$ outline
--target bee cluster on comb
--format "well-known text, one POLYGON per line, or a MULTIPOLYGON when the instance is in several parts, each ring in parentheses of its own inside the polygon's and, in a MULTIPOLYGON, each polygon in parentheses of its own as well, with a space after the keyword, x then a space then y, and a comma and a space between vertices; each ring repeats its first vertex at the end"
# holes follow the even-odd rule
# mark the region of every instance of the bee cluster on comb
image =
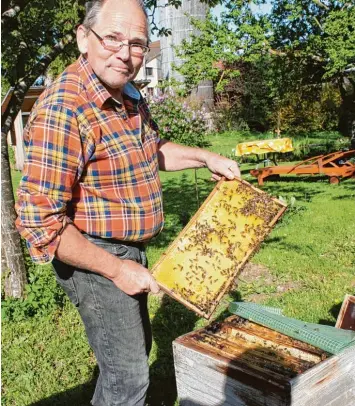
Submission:
POLYGON ((232 181, 220 181, 201 207, 154 267, 152 272, 160 287, 170 295, 203 317, 209 318, 221 298, 233 281, 242 267, 253 252, 255 252, 272 227, 287 207, 281 202, 241 180, 236 179, 232 181))

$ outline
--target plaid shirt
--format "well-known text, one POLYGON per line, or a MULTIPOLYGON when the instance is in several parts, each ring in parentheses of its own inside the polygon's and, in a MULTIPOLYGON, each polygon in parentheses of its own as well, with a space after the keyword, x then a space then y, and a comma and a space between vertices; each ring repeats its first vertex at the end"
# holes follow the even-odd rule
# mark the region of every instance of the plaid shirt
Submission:
POLYGON ((51 262, 60 241, 60 235, 67 223, 72 223, 80 230, 90 235, 129 241, 146 241, 158 233, 163 227, 162 194, 158 170, 157 147, 159 139, 148 109, 140 94, 131 84, 127 84, 123 91, 124 106, 113 99, 92 70, 86 59, 82 55, 75 63, 68 67, 40 97, 33 109, 24 132, 27 156, 22 180, 18 189, 17 218, 16 225, 22 237, 26 239, 33 261, 39 263, 51 262))

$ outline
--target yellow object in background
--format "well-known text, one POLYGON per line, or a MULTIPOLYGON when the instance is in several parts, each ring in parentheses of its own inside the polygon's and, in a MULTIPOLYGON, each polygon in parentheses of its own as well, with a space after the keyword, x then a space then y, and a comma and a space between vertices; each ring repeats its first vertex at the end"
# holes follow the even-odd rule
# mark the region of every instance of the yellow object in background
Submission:
POLYGON ((252 154, 261 154, 274 153, 278 152, 283 153, 293 151, 292 142, 291 138, 280 138, 276 139, 258 140, 247 142, 241 143, 236 146, 236 150, 235 155, 240 156, 252 154))

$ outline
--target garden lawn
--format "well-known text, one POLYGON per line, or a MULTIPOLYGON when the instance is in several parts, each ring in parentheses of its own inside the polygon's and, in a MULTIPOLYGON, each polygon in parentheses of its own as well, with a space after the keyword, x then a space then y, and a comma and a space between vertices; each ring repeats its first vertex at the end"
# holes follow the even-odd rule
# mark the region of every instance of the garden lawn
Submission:
MULTIPOLYGON (((229 295, 224 298, 215 316, 221 318, 227 315, 226 309, 230 301, 238 299, 281 307, 286 315, 308 321, 334 325, 344 294, 355 292, 355 180, 346 180, 337 185, 330 185, 326 178, 314 177, 302 178, 286 177, 277 182, 265 182, 264 190, 293 204, 252 259, 253 266, 246 269, 229 295)), ((2 361, 3 405, 72 406, 88 405, 94 386, 97 370, 94 357, 86 341, 84 329, 74 307, 67 300, 46 316, 29 318, 17 322, 2 321, 2 361)), ((149 304, 154 340, 150 358, 151 370, 151 385, 146 403, 153 406, 177 404, 171 344, 176 337, 204 325, 205 321, 165 295, 150 296, 149 304)), ((197 209, 193 170, 176 173, 162 173, 166 225, 164 230, 148 247, 148 256, 150 267, 154 264, 197 209)), ((211 149, 225 155, 230 155, 237 142, 248 140, 239 134, 210 136, 211 149)), ((197 170, 198 178, 198 190, 200 202, 206 198, 213 187, 206 169, 197 170)), ((242 164, 241 168, 244 178, 256 185, 256 181, 248 173, 253 164, 242 164)), ((40 272, 51 272, 46 268, 40 272)), ((13 180, 18 181, 18 173, 13 180)))

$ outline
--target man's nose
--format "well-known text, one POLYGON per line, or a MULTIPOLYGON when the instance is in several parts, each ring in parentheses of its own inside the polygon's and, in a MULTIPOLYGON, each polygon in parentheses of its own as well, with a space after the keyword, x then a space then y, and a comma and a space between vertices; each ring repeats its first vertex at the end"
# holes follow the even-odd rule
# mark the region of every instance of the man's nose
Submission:
POLYGON ((122 46, 120 50, 115 53, 115 56, 123 60, 128 60, 130 57, 130 47, 128 43, 128 42, 126 43, 122 43, 122 46))

